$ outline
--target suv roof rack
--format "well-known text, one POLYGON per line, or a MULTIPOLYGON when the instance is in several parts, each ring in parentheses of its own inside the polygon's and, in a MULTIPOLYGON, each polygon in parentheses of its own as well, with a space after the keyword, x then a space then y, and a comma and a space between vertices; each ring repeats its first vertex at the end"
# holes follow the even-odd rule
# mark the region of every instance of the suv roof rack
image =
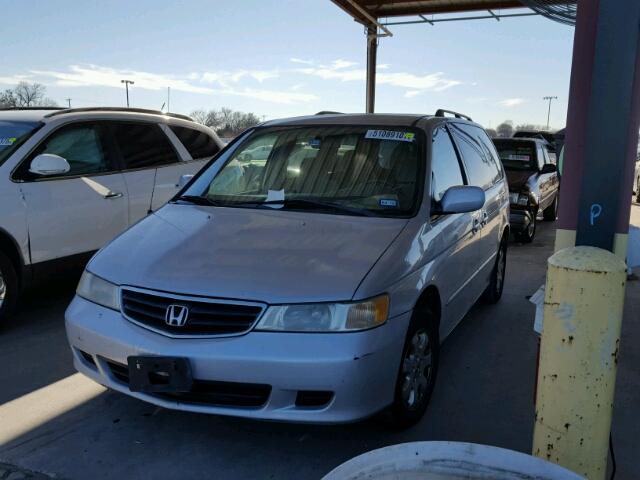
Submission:
POLYGON ((318 112, 314 115, 328 115, 339 114, 343 114, 343 112, 331 111, 322 111, 318 112))
POLYGON ((142 113, 160 115, 192 121, 194 121, 190 116, 174 113, 167 113, 156 110, 139 108, 117 107, 85 107, 83 108, 60 108, 53 112, 44 116, 47 118, 67 113, 88 112, 99 112, 103 111, 112 112, 125 112, 142 113))
POLYGON ((454 116, 456 118, 464 119, 470 121, 472 121, 471 117, 468 116, 454 111, 443 109, 438 109, 435 114, 435 116, 439 117, 443 117, 447 116, 444 114, 450 114, 454 116))
POLYGON ((48 106, 34 107, 28 106, 30 107, 2 107, 1 106, 0 111, 26 111, 33 110, 31 111, 44 110, 61 110, 65 108, 63 107, 56 107, 48 106))

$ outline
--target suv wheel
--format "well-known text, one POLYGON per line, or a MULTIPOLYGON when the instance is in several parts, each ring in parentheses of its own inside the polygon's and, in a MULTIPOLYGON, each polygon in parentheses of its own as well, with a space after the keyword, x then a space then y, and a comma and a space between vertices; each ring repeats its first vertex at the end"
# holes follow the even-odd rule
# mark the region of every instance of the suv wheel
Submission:
POLYGON ((0 253, 0 326, 12 310, 17 299, 18 291, 18 282, 16 273, 12 263, 8 257, 1 252, 0 253))
POLYGON ((507 238, 506 234, 500 244, 496 259, 496 262, 491 277, 490 282, 484 293, 484 299, 491 304, 497 303, 501 298, 504 286, 504 282, 506 277, 507 242, 507 238))
POLYGON ((543 217, 545 221, 555 221, 557 217, 558 205, 558 196, 556 195, 552 204, 547 207, 543 212, 543 217))
POLYGON ((439 343, 437 327, 432 320, 435 318, 433 312, 426 308, 415 312, 409 326, 403 350, 401 363, 396 383, 394 401, 388 412, 387 422, 391 427, 403 429, 414 425, 423 417, 431 397, 437 376, 439 351, 439 343))
POLYGON ((522 231, 516 234, 516 239, 523 243, 531 243, 535 237, 537 220, 535 212, 531 212, 532 216, 532 219, 528 226, 522 231))

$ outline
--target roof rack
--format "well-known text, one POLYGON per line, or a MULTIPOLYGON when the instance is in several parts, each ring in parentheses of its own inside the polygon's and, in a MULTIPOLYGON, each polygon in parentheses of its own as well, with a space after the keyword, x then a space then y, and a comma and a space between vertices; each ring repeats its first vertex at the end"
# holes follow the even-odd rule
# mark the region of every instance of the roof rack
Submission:
POLYGON ((454 111, 443 109, 438 109, 435 114, 435 116, 439 117, 443 117, 447 116, 444 114, 450 114, 454 116, 456 118, 464 119, 470 121, 472 121, 471 117, 468 116, 454 111))
POLYGON ((318 112, 314 115, 330 115, 339 114, 343 114, 343 112, 331 111, 322 111, 318 112))
POLYGON ((40 107, 0 107, 0 111, 24 111, 49 110, 61 110, 65 108, 63 107, 42 106, 40 107))
POLYGON ((70 108, 58 109, 58 110, 48 114, 44 117, 52 117, 58 115, 70 113, 87 112, 124 112, 141 113, 159 115, 182 119, 190 121, 194 121, 190 116, 174 113, 167 113, 157 110, 139 108, 117 107, 85 107, 83 108, 70 108))

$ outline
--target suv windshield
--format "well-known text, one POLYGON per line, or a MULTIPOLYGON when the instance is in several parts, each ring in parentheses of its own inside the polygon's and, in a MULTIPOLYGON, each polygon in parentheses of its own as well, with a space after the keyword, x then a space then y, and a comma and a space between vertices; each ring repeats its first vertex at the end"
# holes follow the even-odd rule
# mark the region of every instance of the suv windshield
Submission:
POLYGON ((531 142, 518 142, 510 140, 501 141, 496 139, 494 142, 500 158, 506 170, 537 171, 538 167, 536 161, 535 143, 531 142))
POLYGON ((213 179, 206 172, 178 200, 192 201, 203 200, 217 206, 257 208, 279 208, 317 210, 326 213, 396 216, 410 215, 416 206, 423 176, 418 158, 418 136, 413 130, 394 128, 379 129, 347 126, 334 127, 315 126, 299 128, 269 128, 256 131, 237 147, 213 179))
POLYGON ((9 156, 14 151, 23 143, 41 126, 41 122, 27 122, 5 121, 0 121, 0 164, 2 164, 9 156))

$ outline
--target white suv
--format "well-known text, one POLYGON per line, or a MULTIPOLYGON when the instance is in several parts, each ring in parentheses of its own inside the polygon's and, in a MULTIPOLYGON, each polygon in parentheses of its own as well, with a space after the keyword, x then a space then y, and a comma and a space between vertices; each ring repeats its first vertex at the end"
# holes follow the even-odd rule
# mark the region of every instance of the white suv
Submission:
POLYGON ((0 322, 15 304, 21 287, 52 272, 59 272, 61 266, 85 262, 90 255, 126 228, 161 206, 177 192, 180 176, 195 173, 224 146, 214 132, 184 116, 137 109, 88 108, 47 110, 15 109, 0 111, 0 322))

